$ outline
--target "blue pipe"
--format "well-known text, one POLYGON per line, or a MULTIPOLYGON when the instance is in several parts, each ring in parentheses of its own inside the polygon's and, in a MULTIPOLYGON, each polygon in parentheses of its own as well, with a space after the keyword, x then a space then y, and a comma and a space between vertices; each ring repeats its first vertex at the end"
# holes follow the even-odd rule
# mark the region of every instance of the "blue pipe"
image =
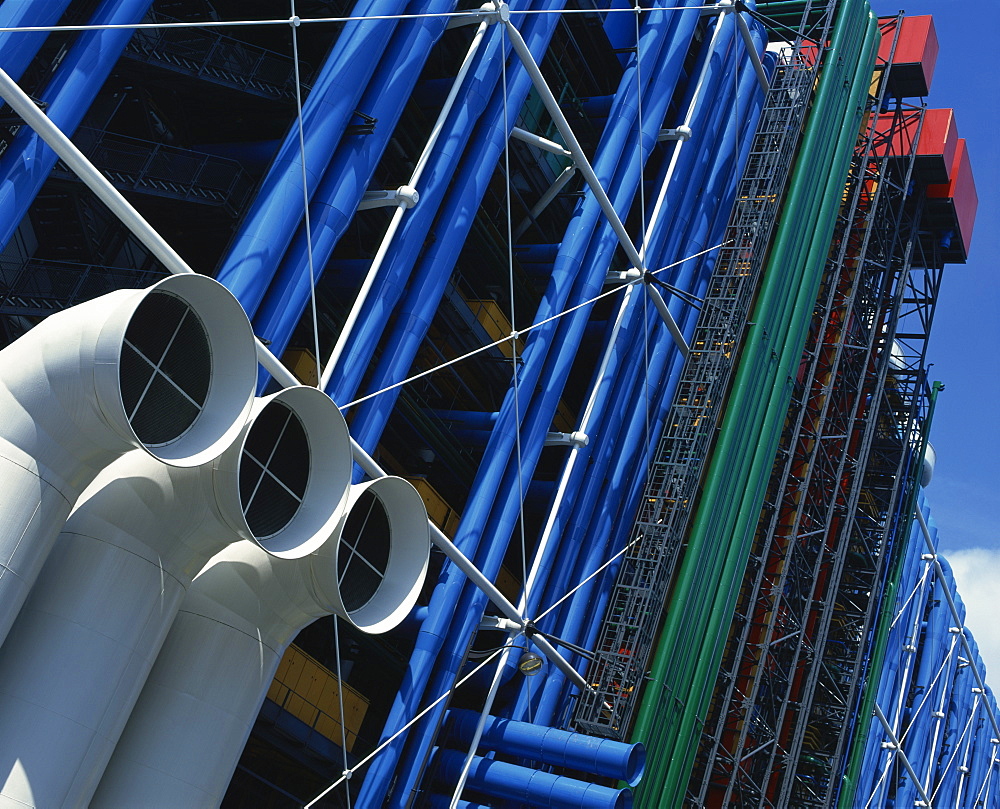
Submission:
MULTIPOLYGON (((256 313, 270 281, 303 216, 303 159, 297 122, 293 122, 217 273, 217 279, 231 290, 251 317, 256 313)), ((396 25, 396 20, 355 20, 345 23, 303 106, 304 159, 309 196, 314 193, 354 110, 396 25)), ((401 14, 405 8, 405 0, 358 0, 351 13, 352 17, 401 14)))
MULTIPOLYGON (((488 716, 480 743, 481 747, 552 766, 565 767, 589 774, 624 781, 634 787, 640 780, 645 767, 645 747, 641 744, 630 744, 547 727, 540 725, 488 716)), ((454 741, 467 746, 472 740, 481 715, 470 710, 452 709, 449 713, 451 737, 454 741)))
MULTIPOLYGON (((562 776, 476 756, 469 771, 467 785, 471 789, 489 796, 525 802, 530 805, 555 809, 629 809, 633 805, 630 789, 618 789, 592 784, 562 776)), ((464 764, 465 754, 450 750, 439 750, 435 758, 440 778, 447 784, 456 784, 464 764)))
MULTIPOLYGON (((411 289, 401 307, 396 326, 388 341, 391 351, 385 351, 374 373, 370 389, 379 390, 404 378, 425 335, 444 289, 449 274, 460 251, 492 172, 492 168, 502 152, 503 142, 498 139, 477 160, 463 167, 462 193, 454 192, 452 202, 443 212, 439 220, 448 224, 448 231, 438 234, 438 241, 430 247, 411 284, 411 289), (473 183, 476 191, 468 188, 473 183)), ((355 437, 365 448, 374 446, 394 406, 398 393, 391 391, 361 405, 351 426, 355 437)), ((546 308, 538 313, 538 320, 556 312, 568 293, 563 282, 546 293, 546 308)), ((503 124, 503 106, 495 103, 485 132, 495 132, 503 124)), ((578 232, 593 226, 591 221, 600 215, 588 208, 586 224, 579 208, 574 215, 574 226, 578 232)), ((526 93, 530 84, 520 69, 514 81, 519 86, 518 93, 526 93)), ((571 269, 574 263, 564 258, 555 275, 560 278, 564 268, 571 269)), ((607 173, 615 165, 611 164, 601 169, 607 173)))
MULTIPOLYGON (((7 28, 18 27, 51 26, 56 24, 69 4, 69 0, 47 0, 43 3, 36 0, 6 0, 0 7, 0 27, 7 28)), ((15 81, 19 80, 41 47, 48 35, 48 32, 24 32, 0 31, 0 67, 15 81)))
MULTIPOLYGON (((514 442, 513 397, 509 390, 486 454, 487 460, 481 467, 455 541, 466 550, 475 546, 481 536, 508 536, 507 529, 518 512, 516 479, 510 488, 504 486, 518 471, 507 468, 514 442), (505 495, 499 512, 491 518, 490 510, 499 491, 505 495)), ((430 688, 432 694, 447 688, 459 666, 472 626, 456 630, 450 619, 453 614, 464 624, 483 609, 479 593, 464 589, 465 578, 446 565, 434 597, 436 609, 431 610, 431 619, 440 615, 439 626, 426 626, 418 637, 410 668, 410 682, 425 683, 445 638, 445 645, 430 688), (461 598, 458 609, 453 609, 455 596, 461 598)), ((553 282, 537 317, 563 309, 574 277, 584 262, 584 251, 600 218, 599 208, 589 194, 576 214, 553 275, 553 282)), ((606 181, 616 168, 622 153, 621 144, 629 138, 634 113, 634 65, 622 79, 621 112, 605 134, 595 168, 606 181)), ((523 390, 533 390, 540 377, 554 329, 551 323, 530 333, 520 373, 523 390)), ((430 744, 439 715, 432 712, 427 721, 409 734, 420 738, 411 742, 405 759, 400 766, 399 793, 407 793, 430 744)), ((543 419, 536 416, 522 443, 527 453, 521 457, 530 475, 541 441, 551 422, 551 411, 543 419)), ((492 542, 486 558, 475 560, 488 576, 496 572, 503 556, 505 543, 492 542)), ((557 375, 545 380, 546 393, 541 394, 552 412, 556 407, 564 368, 557 375)), ((658 19, 643 28, 652 60, 659 48, 658 35, 666 26, 658 19)), ((573 290, 577 296, 588 296, 604 281, 592 267, 587 285, 573 290)), ((571 356, 576 339, 559 345, 571 356)), ((406 698, 404 694, 394 707, 394 713, 406 698)), ((635 169, 635 161, 629 161, 627 169, 635 169)), ((643 77, 646 82, 653 70, 648 70, 643 77)), ((690 15, 669 15, 672 20, 690 15)))
MULTIPOLYGON (((359 108, 378 120, 373 133, 343 137, 313 196, 310 212, 313 264, 316 282, 321 277, 337 242, 343 234, 370 184, 375 171, 396 128, 411 92, 431 50, 445 29, 447 17, 419 17, 401 22, 380 59, 377 69, 361 99, 359 108)), ((254 319, 255 332, 271 341, 272 349, 279 357, 283 353, 307 305, 311 292, 307 241, 302 227, 285 255, 254 319)), ((416 10, 429 14, 444 14, 454 9, 455 0, 433 0, 414 4, 416 10)))
MULTIPOLYGON (((449 220, 438 214, 442 205, 458 198, 457 190, 450 184, 458 168, 479 157, 489 169, 495 166, 491 144, 484 155, 467 148, 474 132, 485 125, 481 121, 501 76, 500 62, 506 43, 501 30, 494 26, 488 31, 458 96, 456 103, 423 174, 418 205, 408 214, 388 252, 363 308, 357 324, 333 373, 327 391, 335 401, 351 401, 371 358, 371 347, 377 344, 388 320, 413 272, 430 230, 436 225, 439 230, 437 236, 451 244, 459 238, 455 227, 465 225, 465 219, 449 220)), ((445 262, 435 271, 446 278, 454 264, 445 262)), ((510 5, 513 12, 527 5, 527 0, 518 0, 510 5)), ((478 205, 479 197, 469 200, 461 198, 470 204, 478 205)), ((473 206, 468 226, 476 210, 473 206)), ((426 256, 420 263, 426 265, 426 256)))
MULTIPOLYGON (((406 302, 389 343, 393 350, 384 352, 379 366, 383 374, 406 373, 430 323, 479 204, 507 138, 503 125, 504 97, 502 89, 497 89, 469 150, 471 157, 463 162, 439 221, 443 223, 435 243, 429 248, 411 285, 406 302)), ((461 585, 465 578, 452 566, 447 564, 431 599, 435 607, 422 626, 409 664, 408 685, 398 692, 383 731, 383 739, 397 732, 416 712, 433 665, 449 629, 447 617, 437 607, 444 598, 448 610, 456 603, 448 594, 461 585)), ((380 803, 389 790, 401 743, 390 747, 373 762, 359 793, 359 803, 380 803)), ((362 446, 372 446, 378 441, 384 422, 395 403, 397 393, 391 392, 372 400, 380 406, 373 412, 361 405, 352 424, 352 433, 362 446), (383 413, 383 400, 391 400, 383 413)), ((558 21, 558 14, 543 14, 532 17, 525 26, 525 38, 537 59, 545 51, 558 21)), ((510 107, 519 108, 528 93, 530 82, 522 69, 508 71, 510 107)), ((558 2, 549 0, 541 5, 543 9, 558 10, 558 2)), ((463 655, 456 655, 450 664, 457 668, 463 655)), ((381 377, 376 370, 376 385, 381 377)))
MULTIPOLYGON (((557 575, 546 593, 546 603, 552 603, 571 585, 589 575, 608 555, 602 539, 610 534, 613 511, 609 504, 619 502, 618 488, 604 485, 604 479, 617 480, 631 468, 646 468, 646 464, 626 461, 625 469, 617 468, 613 476, 605 473, 606 455, 596 462, 592 457, 588 469, 589 480, 582 484, 576 503, 568 504, 574 523, 568 527, 558 551, 562 575, 557 575), (577 548, 585 544, 589 551, 586 560, 569 574, 566 545, 577 548), (592 513, 605 516, 603 528, 590 524, 592 513)), ((684 186, 672 186, 688 189, 691 200, 668 201, 668 209, 684 208, 690 205, 721 221, 722 228, 728 216, 728 205, 725 211, 717 204, 721 195, 717 188, 728 184, 735 189, 734 180, 728 175, 735 168, 732 150, 719 149, 716 140, 729 145, 728 132, 702 141, 699 154, 711 154, 716 163, 707 183, 700 178, 684 186), (693 189, 703 189, 699 205, 693 189)), ((600 619, 600 612, 594 612, 595 601, 590 595, 597 583, 593 582, 584 588, 556 614, 553 624, 555 635, 578 643, 577 632, 600 619)), ((561 677, 554 673, 546 681, 535 721, 547 721, 561 701, 561 677)), ((611 437, 610 444, 616 449, 634 446, 645 433, 645 415, 639 410, 637 418, 630 427, 631 438, 611 437)), ((681 363, 675 362, 672 372, 659 386, 655 384, 661 377, 661 369, 650 369, 649 377, 656 390, 666 398, 675 386, 681 363)), ((706 282, 708 273, 702 270, 700 281, 691 282, 695 262, 687 262, 687 271, 674 279, 678 286, 689 289, 706 282)), ((695 325, 696 311, 683 307, 676 315, 684 333, 689 337, 695 325)), ((664 358, 673 351, 669 336, 663 335, 664 345, 652 344, 651 356, 664 358)), ((741 90, 756 98, 758 111, 763 100, 753 84, 747 83, 741 90)), ((614 396, 612 401, 642 401, 643 393, 632 393, 626 396, 614 396)), ((743 141, 748 147, 753 133, 752 121, 743 131, 743 141)), ((703 218, 700 224, 703 241, 710 221, 703 218)), ((620 451, 615 465, 631 457, 620 451)), ((697 132, 712 133, 713 127, 698 127, 697 132)), ((620 519, 630 523, 633 515, 629 513, 620 519)), ((713 90, 709 86, 705 97, 714 98, 713 90)), ((525 710, 523 698, 518 707, 519 712, 525 710)), ((728 107, 723 101, 716 108, 728 107)), ((602 605, 608 594, 598 600, 602 605)))
MULTIPOLYGON (((567 497, 555 523, 560 529, 571 514, 578 521, 582 520, 581 510, 577 503, 589 504, 589 511, 596 508, 598 491, 587 494, 579 493, 577 497, 567 497)), ((672 183, 671 187, 676 193, 670 196, 676 196, 677 189, 682 189, 685 197, 681 203, 669 197, 665 210, 672 210, 687 204, 693 204, 696 198, 694 184, 684 184, 672 183)), ((562 543, 552 543, 542 563, 545 572, 551 568, 553 558, 557 552, 560 560, 560 569, 566 571, 570 569, 562 543)), ((605 385, 602 396, 595 402, 595 413, 597 417, 602 417, 610 401, 631 401, 628 397, 610 396, 610 385, 605 385)), ((582 475, 588 470, 593 470, 597 475, 602 473, 593 467, 594 462, 592 458, 590 463, 578 465, 574 470, 574 479, 568 490, 578 492, 582 475)), ((677 169, 686 175, 690 173, 684 170, 694 161, 694 148, 690 147, 682 153, 677 169)), ((657 253, 655 248, 656 236, 669 229, 669 223, 661 220, 660 227, 649 243, 654 247, 646 253, 650 259, 657 259, 657 253)), ((529 602, 528 613, 536 613, 543 588, 536 588, 534 597, 529 602)), ((711 135, 700 143, 700 151, 711 149, 715 146, 711 135)), ((706 87, 706 97, 713 98, 717 82, 706 87)), ((715 109, 720 110, 725 106, 725 102, 713 105, 715 109)), ((594 432, 601 429, 600 422, 596 420, 594 432)), ((559 596, 549 592, 548 597, 552 601, 559 596)), ((612 375, 617 369, 616 365, 608 369, 612 375)), ((561 582, 558 589, 563 589, 565 582, 561 582)), ((632 318, 636 314, 633 305, 632 318)), ((625 449, 620 444, 618 449, 625 449)), ((697 129, 700 135, 703 130, 697 129)), ((668 346, 665 350, 673 350, 668 346)))
MULTIPOLYGON (((494 538, 485 550, 475 555, 475 562, 487 576, 495 575, 504 555, 510 537, 520 509, 517 483, 520 471, 510 453, 516 429, 513 391, 509 391, 501 410, 488 450, 458 531, 458 545, 483 535, 494 538)), ((599 175, 611 171, 612 198, 620 210, 633 200, 643 163, 653 145, 665 107, 657 118, 649 109, 671 95, 677 72, 673 59, 656 60, 667 24, 652 13, 643 29, 644 47, 639 51, 656 65, 642 74, 653 102, 648 105, 640 160, 622 160, 622 155, 638 145, 632 124, 636 111, 633 101, 635 83, 627 70, 622 82, 622 114, 610 121, 594 166, 599 175)), ((561 319, 554 330, 551 322, 531 332, 520 371, 522 389, 530 391, 540 384, 540 391, 532 397, 521 432, 521 466, 525 477, 530 477, 572 364, 589 314, 586 306, 561 319), (556 347, 548 357, 549 345, 556 347)), ((539 313, 586 301, 602 288, 607 266, 618 242, 610 228, 599 221, 596 202, 588 195, 578 209, 579 218, 571 225, 553 275, 556 291, 576 272, 584 273, 574 284, 569 298, 554 294, 544 301, 539 313)), ((449 628, 443 657, 431 681, 431 694, 444 690, 453 679, 466 644, 484 604, 483 596, 473 587, 462 587, 463 581, 456 582, 461 591, 456 617, 462 626, 449 628)), ((428 721, 411 731, 409 753, 401 768, 413 773, 431 745, 437 718, 432 711, 428 721)), ((688 31, 687 43, 696 23, 696 14, 669 14, 670 20, 688 31)), ((411 781, 400 777, 404 792, 411 781)))
MULTIPOLYGON (((108 76, 132 34, 132 29, 91 30, 81 33, 56 73, 41 95, 40 100, 46 104, 48 117, 68 135, 74 132, 108 76)), ((0 246, 5 246, 14 233, 57 160, 56 155, 30 127, 23 127, 0 160, 0 246)), ((135 23, 141 21, 152 0, 104 0, 90 20, 93 25, 135 23)))

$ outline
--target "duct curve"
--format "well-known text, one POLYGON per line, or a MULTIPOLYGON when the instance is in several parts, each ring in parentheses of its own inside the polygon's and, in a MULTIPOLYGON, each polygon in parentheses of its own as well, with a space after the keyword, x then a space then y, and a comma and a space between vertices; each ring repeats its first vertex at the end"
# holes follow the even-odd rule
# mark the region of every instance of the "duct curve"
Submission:
POLYGON ((404 618, 415 602, 426 568, 429 551, 426 511, 418 493, 404 480, 387 476, 352 488, 350 512, 340 528, 315 553, 296 559, 274 557, 250 542, 236 543, 215 556, 191 585, 91 803, 91 807, 120 807, 140 800, 152 807, 217 805, 222 797, 284 651, 300 630, 319 617, 335 613, 366 631, 387 631, 404 618), (345 577, 357 576, 358 567, 350 562, 363 551, 370 556, 366 566, 382 568, 381 583, 374 583, 370 570, 363 581, 345 586, 345 577), (371 551, 387 544, 383 555, 371 551))
POLYGON ((145 290, 117 291, 53 315, 0 352, 0 409, 6 415, 0 428, 0 474, 5 496, 0 512, 0 645, 79 495, 104 466, 134 447, 170 465, 195 466, 216 456, 237 437, 249 413, 256 374, 255 350, 249 321, 232 294, 214 280, 198 275, 172 276, 145 290))
POLYGON ((239 438, 216 460, 193 469, 171 468, 136 450, 102 471, 69 519, 0 652, 0 772, 17 773, 0 787, 0 805, 8 798, 18 806, 63 807, 86 805, 95 788, 191 581, 212 555, 244 537, 286 556, 305 555, 315 548, 317 535, 324 538, 341 526, 350 473, 349 434, 339 410, 325 394, 313 388, 295 386, 255 402, 253 415, 239 438))

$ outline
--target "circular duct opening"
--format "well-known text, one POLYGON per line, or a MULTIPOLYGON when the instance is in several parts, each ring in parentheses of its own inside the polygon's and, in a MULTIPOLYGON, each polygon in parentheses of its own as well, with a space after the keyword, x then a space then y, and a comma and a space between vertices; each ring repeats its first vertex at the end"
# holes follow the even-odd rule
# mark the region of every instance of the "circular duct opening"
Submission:
POLYGON ((145 445, 151 447, 162 446, 179 438, 191 427, 205 406, 212 377, 212 357, 207 331, 200 318, 184 300, 169 292, 153 291, 140 302, 130 320, 123 340, 119 370, 119 383, 126 416, 137 438, 145 445))
POLYGON ((171 466, 194 467, 217 458, 243 433, 252 405, 257 375, 257 358, 252 329, 244 311, 230 291, 211 278, 192 273, 167 277, 146 290, 122 291, 106 296, 111 307, 102 318, 94 351, 93 372, 97 398, 104 417, 122 438, 171 466))
POLYGON ((357 629, 370 634, 383 633, 395 627, 409 613, 416 601, 427 570, 430 544, 426 509, 420 495, 410 483, 400 478, 389 476, 355 485, 351 490, 349 510, 337 541, 319 555, 325 557, 314 578, 315 597, 346 619, 357 629))
POLYGON ((381 586, 388 566, 391 546, 391 532, 389 516, 381 499, 370 490, 365 490, 354 505, 345 524, 338 549, 337 564, 338 584, 343 605, 348 612, 354 612, 368 604, 381 586))
POLYGON ((276 535, 292 521, 302 504, 307 488, 310 466, 310 444, 302 422, 293 410, 281 402, 272 400, 255 418, 245 438, 239 464, 239 494, 243 515, 250 530, 257 539, 264 539, 276 535))

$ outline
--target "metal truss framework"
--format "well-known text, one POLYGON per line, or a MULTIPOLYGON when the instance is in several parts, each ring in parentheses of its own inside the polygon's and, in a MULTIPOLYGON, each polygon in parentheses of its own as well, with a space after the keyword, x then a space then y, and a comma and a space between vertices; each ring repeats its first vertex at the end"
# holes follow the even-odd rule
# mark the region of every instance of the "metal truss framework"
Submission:
MULTIPOLYGON (((919 715, 922 710, 930 711, 934 706, 938 710, 932 713, 935 735, 939 733, 945 717, 943 700, 936 705, 926 705, 926 695, 907 718, 892 705, 886 706, 889 718, 877 701, 874 706, 875 716, 881 726, 882 746, 886 753, 883 777, 895 769, 895 776, 889 779, 890 783, 903 772, 911 779, 925 806, 932 807, 938 790, 948 775, 951 766, 955 765, 955 776, 960 784, 957 794, 961 795, 963 782, 970 787, 968 760, 958 765, 953 754, 936 783, 932 781, 935 746, 931 745, 928 755, 921 760, 911 760, 906 751, 913 746, 912 738, 906 743, 911 730, 919 727, 919 715), (925 776, 921 778, 914 765, 920 767, 925 776)), ((945 588, 943 592, 953 621, 950 657, 960 645, 966 661, 974 661, 976 656, 970 642, 968 630, 952 595, 945 588)), ((992 711, 984 710, 982 721, 988 721, 993 732, 989 769, 986 779, 975 796, 976 806, 988 806, 989 792, 982 803, 983 792, 993 785, 1000 746, 1000 724, 992 711)), ((925 576, 933 570, 934 576, 944 580, 945 574, 934 540, 920 509, 916 508, 913 515, 917 521, 927 552, 921 556, 925 565, 925 576)), ((969 725, 987 690, 985 679, 977 666, 973 665, 969 667, 976 682, 973 691, 975 695, 969 725)), ((907 698, 913 698, 912 685, 897 696, 901 706, 907 698)), ((908 654, 904 665, 909 669, 913 666, 913 656, 908 654)), ((866 805, 870 805, 878 793, 878 786, 866 805)), ((926 614, 920 614, 919 619, 926 620, 926 614)), ((968 757, 968 744, 964 754, 968 757)), ((948 662, 944 659, 942 670, 948 662)), ((920 632, 919 624, 914 631, 920 632)))
MULTIPOLYGON (((908 527, 907 492, 914 484, 915 451, 928 399, 923 360, 940 277, 940 264, 919 254, 920 196, 908 193, 922 110, 898 103, 892 117, 872 115, 854 159, 794 397, 733 624, 688 794, 690 805, 791 806, 833 806, 868 657, 871 634, 896 538, 908 527), (907 156, 889 152, 907 126, 914 133, 907 156)), ((886 63, 870 110, 883 109, 889 68, 886 63)))
POLYGON ((832 2, 807 3, 804 20, 820 13, 821 33, 816 34, 814 21, 807 35, 800 33, 790 54, 779 66, 766 101, 701 314, 648 479, 630 549, 624 557, 586 677, 593 690, 581 695, 573 719, 574 726, 585 732, 611 738, 624 739, 632 722, 673 573, 679 560, 682 542, 725 400, 738 351, 768 249, 818 67, 816 40, 825 42, 836 4, 832 2))

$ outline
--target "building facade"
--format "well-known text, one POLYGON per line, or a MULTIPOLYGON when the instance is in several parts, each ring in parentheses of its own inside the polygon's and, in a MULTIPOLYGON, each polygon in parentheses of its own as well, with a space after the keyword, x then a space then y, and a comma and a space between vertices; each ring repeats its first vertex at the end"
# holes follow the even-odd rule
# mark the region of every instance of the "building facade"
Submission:
MULTIPOLYGON (((207 544, 172 571, 170 615, 134 643, 106 713, 73 721, 88 728, 62 783, 11 743, 5 797, 25 805, 115 805, 140 792, 148 806, 731 806, 994 805, 997 713, 920 494, 934 393, 925 362, 930 325, 946 265, 966 261, 977 206, 969 156, 951 110, 925 109, 938 47, 930 17, 876 19, 865 0, 797 0, 600 6, 537 0, 474 7, 443 0, 248 2, 185 0, 5 1, 0 7, 0 66, 126 200, 118 209, 10 107, 0 132, 1 315, 4 342, 17 347, 44 318, 118 289, 141 289, 187 267, 217 280, 235 296, 258 340, 256 394, 265 398, 297 379, 328 394, 286 393, 257 407, 238 454, 237 530, 229 549, 207 544), (318 474, 328 474, 330 551, 273 539, 309 510, 318 474), (290 558, 324 558, 336 564, 272 595, 263 580, 290 558), (429 520, 430 552, 424 562, 410 521, 417 493, 429 520), (375 616, 370 608, 387 580, 403 595, 375 616), (168 256, 123 208, 139 214, 179 255, 168 256), (398 490, 353 488, 384 475, 401 479, 398 490), (247 483, 248 456, 266 472, 247 483)), ((42 641, 41 615, 82 577, 66 537, 100 537, 126 477, 180 493, 182 484, 121 460, 104 466, 55 542, 0 650, 0 688, 22 707, 56 700, 59 683, 31 679, 46 659, 74 674, 73 656, 42 641)), ((181 388, 194 365, 164 356, 150 365, 181 388)), ((80 659, 107 673, 94 643, 81 641, 80 659)), ((226 357, 208 326, 200 353, 226 357)), ((132 323, 166 321, 162 310, 140 309, 132 323)), ((34 727, 33 707, 0 720, 34 727)), ((201 514, 178 494, 172 510, 201 514)), ((205 512, 228 512, 217 492, 205 512)))

